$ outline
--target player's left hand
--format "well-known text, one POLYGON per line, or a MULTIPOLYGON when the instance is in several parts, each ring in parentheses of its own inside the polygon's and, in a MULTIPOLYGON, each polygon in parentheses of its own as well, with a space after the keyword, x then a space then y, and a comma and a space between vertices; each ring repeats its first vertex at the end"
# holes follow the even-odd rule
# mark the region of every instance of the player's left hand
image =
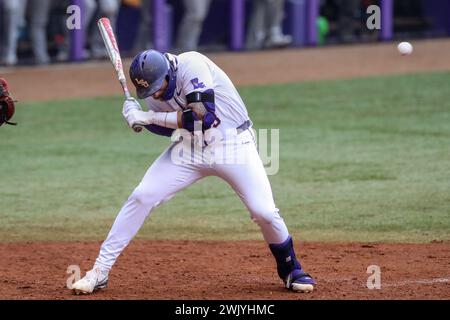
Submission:
POLYGON ((151 110, 147 111, 132 109, 127 113, 126 118, 127 121, 130 127, 134 127, 137 125, 143 126, 153 124, 154 115, 154 111, 151 110))

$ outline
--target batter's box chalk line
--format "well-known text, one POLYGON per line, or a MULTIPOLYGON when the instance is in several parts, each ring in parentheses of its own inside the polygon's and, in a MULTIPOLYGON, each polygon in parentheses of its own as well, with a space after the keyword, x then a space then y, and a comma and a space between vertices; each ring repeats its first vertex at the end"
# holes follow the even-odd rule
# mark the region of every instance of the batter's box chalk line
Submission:
POLYGON ((381 286, 384 287, 396 287, 419 284, 420 285, 430 285, 444 283, 450 283, 450 276, 446 276, 448 277, 441 278, 425 279, 411 280, 407 280, 398 282, 390 283, 386 283, 386 284, 382 282, 381 286))
MULTIPOLYGON (((410 285, 431 285, 445 283, 450 283, 450 276, 445 276, 447 277, 437 278, 426 279, 408 280, 400 281, 391 283, 387 282, 387 283, 382 281, 381 288, 388 287, 398 287, 410 285)), ((332 283, 353 282, 357 280, 354 278, 345 277, 347 278, 337 278, 329 279, 319 278, 318 281, 321 282, 332 283)), ((366 281, 360 286, 367 288, 366 281)))

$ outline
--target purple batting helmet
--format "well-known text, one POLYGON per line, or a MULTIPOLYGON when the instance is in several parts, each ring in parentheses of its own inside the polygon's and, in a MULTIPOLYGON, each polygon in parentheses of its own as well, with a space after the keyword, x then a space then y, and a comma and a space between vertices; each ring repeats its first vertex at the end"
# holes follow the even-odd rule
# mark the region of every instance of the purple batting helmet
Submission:
POLYGON ((140 53, 135 57, 130 67, 129 74, 132 81, 136 89, 137 95, 139 99, 144 99, 152 95, 162 87, 164 81, 169 74, 170 68, 169 60, 160 52, 155 50, 148 50, 140 53))

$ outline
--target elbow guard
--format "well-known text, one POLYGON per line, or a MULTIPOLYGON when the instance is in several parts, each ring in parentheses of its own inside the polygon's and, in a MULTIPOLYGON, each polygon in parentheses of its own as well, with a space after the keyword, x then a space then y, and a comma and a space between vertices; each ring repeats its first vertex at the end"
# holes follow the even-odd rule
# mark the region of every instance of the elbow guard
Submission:
POLYGON ((186 96, 188 104, 197 102, 201 102, 205 107, 207 111, 203 118, 204 119, 198 119, 197 115, 190 109, 186 110, 182 115, 182 127, 188 131, 193 132, 195 128, 193 124, 197 121, 202 121, 202 131, 208 130, 212 127, 216 127, 220 124, 220 120, 215 114, 215 107, 214 90, 210 89, 203 92, 192 92, 186 96))

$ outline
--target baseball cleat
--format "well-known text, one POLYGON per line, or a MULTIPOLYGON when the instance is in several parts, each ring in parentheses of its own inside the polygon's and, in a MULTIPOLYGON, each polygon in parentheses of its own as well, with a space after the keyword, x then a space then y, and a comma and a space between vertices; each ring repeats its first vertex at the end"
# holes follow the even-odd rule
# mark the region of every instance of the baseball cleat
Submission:
POLYGON ((311 276, 300 269, 296 269, 289 274, 285 281, 286 287, 287 288, 295 292, 309 293, 313 291, 316 283, 314 279, 311 276))
POLYGON ((73 284, 72 289, 75 294, 92 294, 95 290, 99 289, 106 288, 108 283, 108 272, 97 268, 91 270, 86 273, 85 277, 84 277, 73 284))

